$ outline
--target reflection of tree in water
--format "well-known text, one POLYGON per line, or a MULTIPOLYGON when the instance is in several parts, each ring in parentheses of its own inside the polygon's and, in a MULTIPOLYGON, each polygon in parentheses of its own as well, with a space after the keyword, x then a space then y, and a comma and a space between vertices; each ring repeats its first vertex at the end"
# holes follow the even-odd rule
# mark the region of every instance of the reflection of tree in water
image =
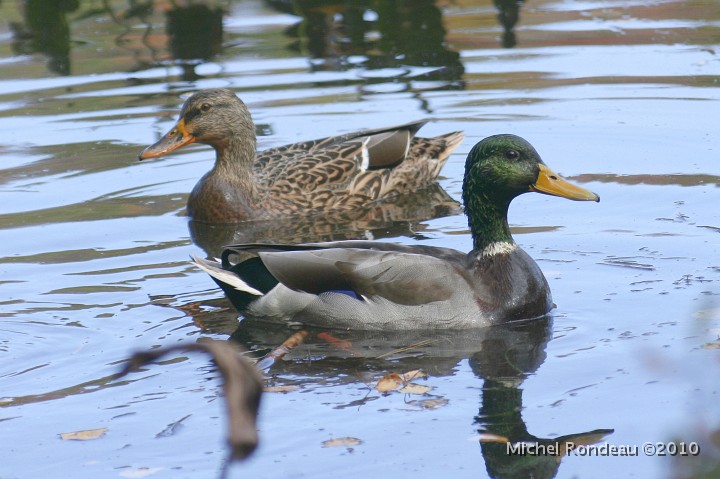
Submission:
POLYGON ((220 8, 211 8, 203 4, 184 7, 177 6, 166 13, 166 31, 168 36, 170 53, 174 59, 178 61, 183 68, 183 79, 189 81, 198 78, 193 68, 198 64, 210 59, 222 51, 223 21, 224 11, 220 8))
MULTIPOLYGON (((297 40, 291 47, 308 55, 313 60, 313 69, 339 70, 360 66, 370 70, 408 66, 437 67, 412 79, 449 82, 443 87, 462 87, 461 81, 464 70, 459 53, 447 48, 441 10, 433 0, 265 0, 267 4, 278 10, 300 16, 302 20, 285 32, 297 40), (348 59, 353 55, 366 57, 359 64, 348 59)), ((226 12, 213 1, 183 2, 172 1, 166 13, 166 29, 169 54, 184 70, 184 79, 196 79, 195 66, 211 59, 222 50, 223 16, 226 12)), ((71 34, 67 16, 84 5, 80 0, 27 0, 21 3, 24 22, 13 22, 13 49, 16 54, 42 53, 48 56, 48 70, 64 75, 70 74, 71 34)), ((119 35, 116 42, 119 47, 128 48, 128 39, 138 32, 138 20, 146 27, 141 39, 144 51, 149 49, 155 65, 158 49, 149 42, 153 27, 149 17, 158 10, 160 3, 152 0, 128 0, 121 2, 103 1, 100 6, 88 4, 78 18, 107 15, 116 23, 126 27, 127 31, 119 35)), ((504 29, 502 43, 506 48, 516 45, 514 26, 518 22, 522 0, 493 0, 498 12, 497 16, 504 29)), ((140 61, 141 68, 147 67, 147 62, 140 61)))
MULTIPOLYGON (((11 26, 14 38, 13 51, 17 54, 41 53, 48 56, 48 70, 63 75, 69 75, 71 71, 71 33, 67 15, 79 10, 82 5, 85 10, 76 14, 76 18, 109 16, 113 22, 126 29, 115 40, 116 46, 132 51, 134 57, 139 58, 140 53, 129 46, 131 39, 138 31, 138 22, 146 28, 142 35, 143 51, 151 51, 154 65, 158 50, 147 41, 153 29, 150 18, 157 8, 153 0, 128 0, 124 2, 103 1, 100 6, 75 0, 27 0, 22 3, 23 22, 13 22, 11 26)), ((224 9, 210 6, 202 2, 197 3, 187 2, 187 6, 172 1, 169 9, 165 13, 169 53, 185 71, 185 80, 195 79, 194 66, 210 59, 222 50, 223 22, 224 9)), ((139 61, 143 68, 147 66, 147 62, 139 61)))
POLYGON ((498 12, 497 17, 499 22, 504 30, 502 38, 502 46, 506 48, 511 48, 515 46, 517 42, 514 28, 519 20, 521 5, 525 0, 494 0, 494 3, 498 12))
POLYGON ((302 52, 314 59, 325 59, 326 69, 332 64, 337 70, 349 66, 343 61, 332 63, 332 59, 338 59, 348 55, 365 53, 367 49, 365 37, 368 30, 368 25, 363 16, 369 5, 369 0, 348 1, 326 0, 265 0, 265 3, 275 10, 302 17, 301 21, 293 25, 286 30, 286 35, 297 40, 289 46, 293 50, 302 52))
POLYGON ((410 65, 423 66, 441 66, 446 67, 427 75, 434 80, 458 80, 464 72, 459 53, 448 49, 444 46, 446 31, 442 22, 442 13, 432 0, 400 0, 394 1, 374 0, 373 6, 378 15, 377 24, 381 37, 376 44, 382 54, 370 55, 369 66, 372 68, 389 66, 390 63, 399 62, 410 65))
POLYGON ((287 30, 286 34, 298 39, 291 47, 302 51, 315 60, 314 68, 342 70, 356 65, 349 63, 348 57, 352 55, 363 55, 368 59, 361 65, 368 69, 408 66, 421 66, 440 67, 430 72, 424 73, 420 79, 429 80, 460 81, 464 71, 459 54, 444 45, 446 32, 442 22, 442 13, 433 0, 366 0, 362 1, 314 0, 266 0, 268 4, 279 10, 301 16, 302 20, 287 30))
POLYGON ((80 0, 26 0, 23 5, 24 24, 16 23, 11 24, 14 36, 13 51, 17 54, 42 53, 48 56, 48 70, 63 75, 70 75, 70 31, 66 15, 78 9, 80 0))
MULTIPOLYGON (((222 51, 224 9, 216 6, 212 7, 202 3, 190 3, 185 6, 172 2, 170 9, 165 12, 167 47, 174 63, 183 69, 182 79, 186 81, 194 81, 199 77, 195 72, 195 67, 211 59, 222 51)), ((155 11, 152 0, 141 2, 130 0, 130 7, 125 11, 114 12, 110 6, 106 5, 107 12, 116 23, 125 26, 126 31, 117 38, 116 42, 119 46, 134 50, 126 45, 125 37, 133 36, 134 28, 126 22, 132 19, 137 19, 145 25, 145 31, 142 38, 144 47, 152 53, 153 62, 150 66, 158 63, 159 50, 148 42, 153 26, 149 17, 155 11)), ((139 58, 139 51, 133 51, 134 57, 139 58)))

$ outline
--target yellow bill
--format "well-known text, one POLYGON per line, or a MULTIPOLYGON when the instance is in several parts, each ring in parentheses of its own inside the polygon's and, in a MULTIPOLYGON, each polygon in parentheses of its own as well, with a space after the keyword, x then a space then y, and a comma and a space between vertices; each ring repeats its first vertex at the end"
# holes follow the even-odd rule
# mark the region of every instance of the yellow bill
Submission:
POLYGON ((529 191, 532 191, 555 196, 563 197, 569 199, 579 201, 594 201, 598 202, 601 200, 597 194, 569 182, 561 177, 544 164, 539 164, 540 171, 536 182, 530 186, 529 191))

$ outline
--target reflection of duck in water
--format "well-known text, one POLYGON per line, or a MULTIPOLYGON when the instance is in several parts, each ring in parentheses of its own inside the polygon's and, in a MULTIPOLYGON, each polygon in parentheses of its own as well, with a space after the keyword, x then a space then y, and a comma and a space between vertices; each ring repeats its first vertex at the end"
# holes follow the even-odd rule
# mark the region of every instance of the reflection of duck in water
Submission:
POLYGON ((528 375, 536 372, 545 359, 545 349, 551 335, 551 322, 547 317, 539 320, 511 323, 498 327, 489 328, 482 349, 470 357, 470 364, 474 373, 484 379, 481 406, 476 420, 481 437, 492 435, 493 440, 481 440, 481 447, 489 477, 506 479, 517 478, 551 478, 555 476, 569 444, 582 445, 592 444, 600 441, 607 435, 612 433, 613 429, 601 429, 551 438, 540 438, 530 434, 522 418, 523 400, 521 384, 528 375), (508 448, 523 442, 548 447, 550 451, 557 445, 557 454, 532 454, 508 453, 508 448))
POLYGON ((448 195, 440 185, 436 183, 417 191, 384 201, 377 202, 352 210, 305 217, 296 217, 290 221, 262 220, 248 221, 237 224, 211 224, 195 221, 188 222, 193 243, 204 250, 208 257, 219 257, 226 245, 241 243, 297 243, 335 241, 353 239, 367 239, 394 238, 401 235, 421 239, 430 226, 422 222, 430 219, 456 215, 462 212, 460 204, 448 195))
POLYGON ((482 392, 482 403, 476 420, 481 435, 493 434, 499 440, 481 441, 481 448, 489 476, 493 478, 510 479, 524 479, 529 477, 543 479, 555 477, 560 466, 561 460, 574 447, 594 444, 603 440, 605 436, 613 433, 613 429, 601 429, 549 438, 541 438, 529 433, 521 413, 523 406, 522 389, 505 378, 495 379, 489 378, 484 381, 482 392), (531 448, 523 450, 523 443, 531 448))
MULTIPOLYGON (((599 442, 614 430, 601 429, 551 438, 541 438, 530 434, 522 418, 523 400, 522 382, 529 374, 535 374, 545 360, 547 343, 552 338, 552 320, 548 315, 531 321, 519 321, 466 331, 405 331, 401 332, 375 331, 333 331, 332 336, 323 330, 305 329, 305 342, 289 352, 282 361, 275 361, 271 367, 277 385, 308 384, 372 384, 377 377, 387 371, 403 372, 421 370, 432 378, 456 375, 459 363, 468 358, 473 372, 483 383, 478 416, 474 418, 480 433, 482 454, 489 476, 500 478, 550 478, 556 475, 568 443, 583 445, 599 442), (561 446, 559 455, 524 455, 507 453, 508 446, 523 441, 534 444, 561 446)), ((284 341, 289 334, 288 329, 244 319, 231 338, 257 353, 270 350, 284 341)), ((419 395, 415 393, 407 397, 406 404, 447 404, 446 393, 442 388, 435 388, 419 395)), ((333 408, 358 407, 371 402, 382 400, 378 393, 371 391, 360 400, 358 394, 349 394, 352 401, 346 404, 334 403, 333 408)))
POLYGON ((549 287, 538 265, 513 241, 507 219, 510 202, 518 195, 532 191, 579 200, 600 201, 597 195, 567 182, 549 169, 528 142, 514 135, 496 135, 485 139, 476 145, 468 155, 463 186, 463 197, 473 239, 473 250, 468 254, 447 248, 362 241, 341 242, 290 246, 240 245, 229 247, 223 254, 223 264, 197 259, 196 263, 213 277, 233 303, 244 315, 275 322, 296 321, 315 326, 348 329, 390 330, 434 328, 438 329, 471 328, 542 316, 551 310, 552 302, 549 287), (231 260, 237 254, 241 261, 232 264, 231 260))
POLYGON ((213 169, 204 176, 194 188, 188 201, 188 212, 193 220, 211 223, 235 223, 243 221, 295 216, 310 216, 335 211, 349 211, 363 207, 375 201, 393 198, 433 184, 450 154, 463 139, 462 133, 456 132, 432 138, 421 138, 414 135, 426 122, 420 121, 396 127, 369 130, 277 147, 256 154, 255 128, 246 106, 232 91, 224 89, 208 89, 194 94, 184 103, 179 121, 162 139, 142 152, 140 159, 159 157, 193 142, 208 144, 216 150, 216 161, 213 169))

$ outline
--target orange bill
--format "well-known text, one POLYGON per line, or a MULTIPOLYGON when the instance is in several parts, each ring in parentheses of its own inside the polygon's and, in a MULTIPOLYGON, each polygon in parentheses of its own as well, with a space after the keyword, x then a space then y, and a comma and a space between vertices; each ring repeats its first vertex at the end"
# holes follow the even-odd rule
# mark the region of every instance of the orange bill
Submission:
POLYGON ((573 200, 580 201, 594 201, 599 202, 601 198, 596 194, 569 182, 554 172, 544 164, 539 163, 540 171, 536 182, 528 190, 550 195, 562 197, 573 200))
POLYGON ((174 127, 156 143, 148 147, 139 155, 139 159, 141 160, 159 157, 192 143, 195 142, 195 137, 188 133, 183 119, 180 119, 174 127))

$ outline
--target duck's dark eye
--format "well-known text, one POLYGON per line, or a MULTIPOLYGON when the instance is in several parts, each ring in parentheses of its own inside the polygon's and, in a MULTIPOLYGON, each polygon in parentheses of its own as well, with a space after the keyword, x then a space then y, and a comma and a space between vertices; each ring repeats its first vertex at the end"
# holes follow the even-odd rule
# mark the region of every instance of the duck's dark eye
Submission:
POLYGON ((201 105, 201 109, 204 113, 205 112, 209 111, 212 107, 212 105, 208 103, 204 103, 201 105))
POLYGON ((514 150, 507 150, 505 153, 506 158, 510 160, 518 159, 519 155, 518 151, 514 150))

